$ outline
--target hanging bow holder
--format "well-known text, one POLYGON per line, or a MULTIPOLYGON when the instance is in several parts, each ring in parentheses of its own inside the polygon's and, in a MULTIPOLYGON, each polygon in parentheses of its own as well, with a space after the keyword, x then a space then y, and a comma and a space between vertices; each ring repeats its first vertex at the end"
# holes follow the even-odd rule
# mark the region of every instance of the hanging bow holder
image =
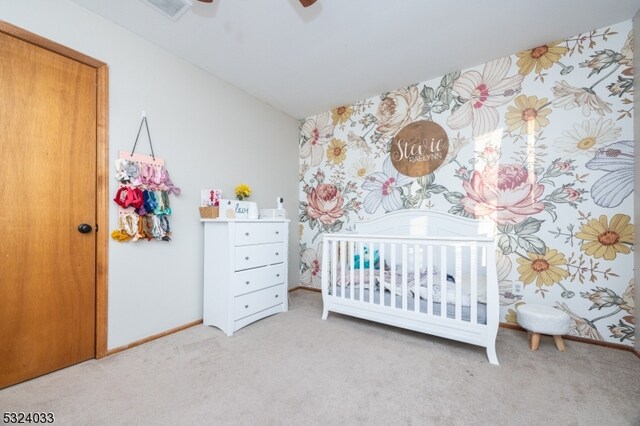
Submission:
POLYGON ((115 163, 116 171, 115 177, 119 184, 113 201, 118 205, 118 228, 111 233, 112 238, 121 242, 129 241, 150 240, 169 241, 171 236, 169 217, 172 213, 169 198, 170 194, 179 195, 181 189, 174 185, 164 164, 164 160, 155 157, 146 116, 144 114, 131 152, 121 150, 115 163), (134 153, 143 127, 145 127, 151 151, 151 156, 134 153))

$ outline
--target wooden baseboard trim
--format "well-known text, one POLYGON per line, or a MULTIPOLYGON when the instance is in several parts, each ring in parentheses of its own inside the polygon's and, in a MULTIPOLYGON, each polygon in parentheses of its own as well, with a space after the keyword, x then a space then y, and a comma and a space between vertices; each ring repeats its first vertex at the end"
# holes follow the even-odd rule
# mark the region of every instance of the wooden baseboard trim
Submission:
POLYGON ((526 332, 526 330, 520 326, 516 324, 510 323, 504 323, 500 322, 499 325, 500 328, 504 328, 509 329, 526 332))
MULTIPOLYGON (((609 342, 605 342, 581 337, 577 336, 567 335, 562 335, 563 339, 585 343, 593 345, 606 347, 608 348, 621 350, 633 352, 636 356, 640 357, 640 352, 634 348, 626 345, 618 344, 609 342)), ((527 332, 527 330, 523 328, 519 325, 511 323, 499 323, 500 328, 510 329, 518 331, 527 332)))
POLYGON ((171 329, 139 340, 133 342, 107 351, 106 356, 113 355, 143 344, 169 335, 198 325, 203 323, 202 319, 180 326, 171 329))

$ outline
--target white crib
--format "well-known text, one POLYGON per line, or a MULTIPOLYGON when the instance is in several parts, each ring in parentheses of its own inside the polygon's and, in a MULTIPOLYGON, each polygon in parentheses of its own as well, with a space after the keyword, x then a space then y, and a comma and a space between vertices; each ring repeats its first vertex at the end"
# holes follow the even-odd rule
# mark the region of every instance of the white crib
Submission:
POLYGON ((495 344, 499 322, 499 302, 495 255, 494 222, 469 219, 445 213, 421 210, 401 210, 369 221, 357 222, 354 233, 323 234, 322 273, 323 319, 327 319, 330 311, 486 347, 487 357, 492 364, 498 365, 495 344))

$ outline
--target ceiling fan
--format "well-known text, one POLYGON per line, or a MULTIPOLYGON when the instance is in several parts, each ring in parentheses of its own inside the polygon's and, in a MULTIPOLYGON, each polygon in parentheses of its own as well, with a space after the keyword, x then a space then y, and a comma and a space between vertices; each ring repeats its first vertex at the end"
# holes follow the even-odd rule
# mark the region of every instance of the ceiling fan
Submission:
MULTIPOLYGON (((299 0, 299 1, 304 8, 308 7, 314 4, 317 0, 299 0)), ((198 1, 206 3, 211 3, 214 1, 212 0, 198 0, 198 1)))

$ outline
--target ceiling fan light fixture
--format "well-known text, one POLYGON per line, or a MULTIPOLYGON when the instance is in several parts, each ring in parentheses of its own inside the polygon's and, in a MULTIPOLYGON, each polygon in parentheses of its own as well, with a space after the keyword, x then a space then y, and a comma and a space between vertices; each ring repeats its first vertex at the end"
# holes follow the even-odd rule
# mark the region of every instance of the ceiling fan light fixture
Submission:
POLYGON ((312 5, 317 1, 315 0, 299 0, 302 6, 306 8, 312 5))

